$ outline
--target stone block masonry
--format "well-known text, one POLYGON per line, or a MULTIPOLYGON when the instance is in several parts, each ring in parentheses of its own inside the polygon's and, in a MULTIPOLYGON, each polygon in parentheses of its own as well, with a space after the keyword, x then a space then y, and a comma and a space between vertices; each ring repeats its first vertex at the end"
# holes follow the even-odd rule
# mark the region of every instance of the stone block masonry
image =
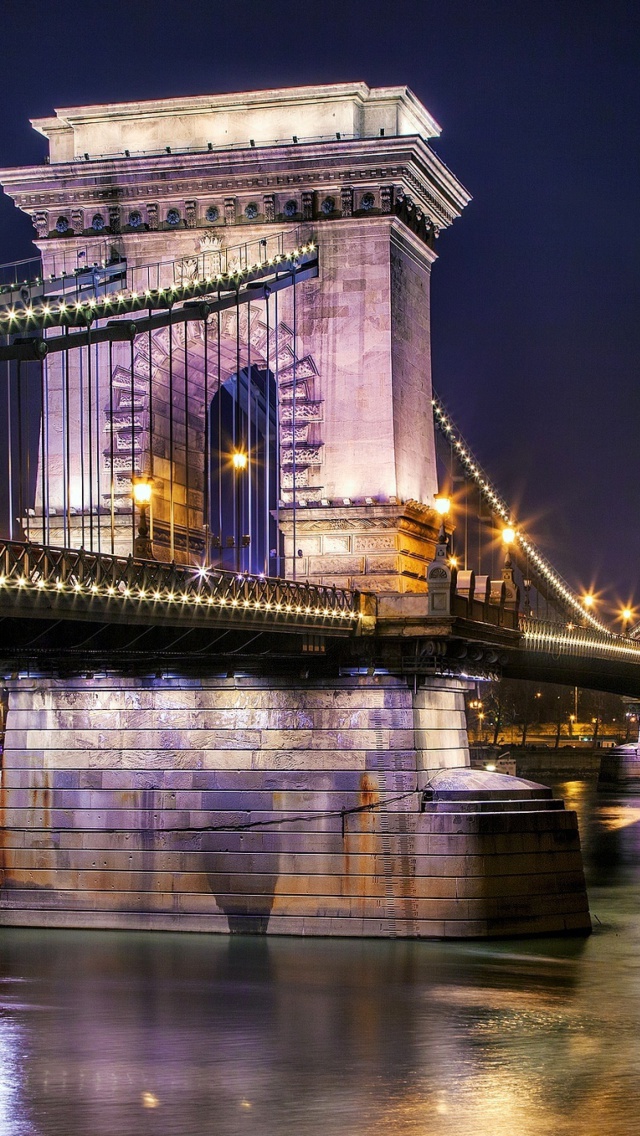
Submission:
POLYGON ((361 936, 455 937, 588 930, 589 922, 575 816, 537 785, 469 770, 461 680, 431 679, 414 694, 403 680, 384 675, 343 677, 329 681, 275 678, 125 678, 111 675, 92 679, 16 679, 9 682, 0 795, 0 923, 23 925, 361 936))

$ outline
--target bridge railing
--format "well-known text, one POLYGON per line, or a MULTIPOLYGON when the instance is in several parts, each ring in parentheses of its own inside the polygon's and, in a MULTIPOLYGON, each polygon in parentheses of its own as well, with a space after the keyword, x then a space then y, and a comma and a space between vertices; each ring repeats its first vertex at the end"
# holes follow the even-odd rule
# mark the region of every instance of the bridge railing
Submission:
POLYGON ((209 277, 227 276, 243 272, 257 265, 263 265, 290 252, 301 243, 300 227, 294 226, 283 230, 224 248, 215 226, 205 233, 202 250, 173 259, 160 259, 138 264, 127 262, 124 243, 120 233, 109 239, 88 243, 80 247, 75 243, 47 253, 47 276, 43 277, 43 263, 39 257, 0 265, 0 309, 31 306, 47 301, 79 302, 117 290, 122 294, 138 294, 175 285, 180 286, 209 277))
POLYGON ((585 657, 596 655, 640 662, 640 643, 626 636, 598 631, 589 627, 582 627, 564 623, 554 623, 523 616, 519 616, 519 628, 523 635, 523 645, 526 651, 585 657))
POLYGON ((0 590, 13 589, 26 596, 43 592, 101 598, 115 601, 131 601, 132 615, 136 604, 152 604, 155 609, 181 605, 187 611, 212 609, 216 612, 258 614, 272 622, 330 627, 354 628, 360 619, 360 593, 340 588, 210 568, 183 567, 175 564, 70 549, 52 548, 26 542, 4 541, 0 543, 0 590))

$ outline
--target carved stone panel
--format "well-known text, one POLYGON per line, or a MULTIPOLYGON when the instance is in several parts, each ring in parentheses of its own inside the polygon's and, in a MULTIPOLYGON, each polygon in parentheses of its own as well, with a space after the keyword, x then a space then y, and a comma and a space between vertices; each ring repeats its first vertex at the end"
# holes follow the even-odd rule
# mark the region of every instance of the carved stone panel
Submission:
POLYGON ((149 229, 153 231, 158 229, 158 203, 149 203, 147 206, 147 214, 149 229))
POLYGON ((325 536, 323 539, 323 553, 348 553, 351 551, 350 544, 350 538, 347 536, 325 536))
POLYGON ((302 193, 302 208, 303 220, 312 220, 313 214, 313 193, 306 191, 302 193))
POLYGON ((354 537, 354 551, 363 552, 382 551, 387 550, 392 551, 396 549, 397 539, 396 534, 391 533, 387 534, 377 534, 354 537))
POLYGON ((226 197, 224 204, 224 215, 226 224, 234 224, 236 220, 236 197, 226 197))
POLYGON ((347 187, 342 187, 341 192, 341 209, 343 217, 351 217, 353 212, 353 188, 349 186, 347 187))
POLYGON ((49 230, 49 220, 47 212, 36 212, 32 217, 32 221, 36 229, 38 238, 41 239, 47 237, 49 230))
POLYGON ((197 205, 195 200, 192 199, 185 201, 185 210, 186 228, 195 228, 197 221, 197 205))
POLYGON ((335 573, 356 573, 360 574, 364 572, 364 559, 360 557, 350 556, 323 556, 321 557, 309 557, 309 573, 315 575, 319 574, 328 575, 335 573))
POLYGON ((109 226, 112 233, 119 233, 121 228, 120 211, 120 207, 117 205, 109 205, 109 226))
POLYGON ((273 194, 263 196, 263 210, 266 223, 267 222, 272 222, 275 218, 275 199, 273 194))

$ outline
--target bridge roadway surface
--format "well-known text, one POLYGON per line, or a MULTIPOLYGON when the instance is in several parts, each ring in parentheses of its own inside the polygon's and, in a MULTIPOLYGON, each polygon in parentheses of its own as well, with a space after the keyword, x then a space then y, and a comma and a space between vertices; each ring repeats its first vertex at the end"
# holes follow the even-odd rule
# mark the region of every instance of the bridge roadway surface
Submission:
POLYGON ((450 616, 428 616, 426 594, 380 596, 303 582, 92 553, 74 549, 52 549, 33 543, 0 541, 0 663, 6 669, 31 667, 75 672, 117 667, 135 670, 169 666, 187 670, 239 666, 266 671, 303 662, 317 671, 382 668, 407 675, 443 673, 479 677, 497 675, 563 683, 634 696, 640 693, 640 642, 626 637, 524 617, 493 604, 483 605, 452 594, 450 616))

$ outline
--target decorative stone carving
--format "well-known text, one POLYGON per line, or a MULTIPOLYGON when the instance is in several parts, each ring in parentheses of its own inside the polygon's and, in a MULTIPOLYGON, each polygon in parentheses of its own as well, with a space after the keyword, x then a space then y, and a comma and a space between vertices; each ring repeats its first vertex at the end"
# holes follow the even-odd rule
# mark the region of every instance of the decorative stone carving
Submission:
POLYGON ((302 193, 302 208, 303 220, 307 221, 313 219, 313 193, 308 191, 302 193))
POLYGON ((350 536, 325 536, 323 539, 323 547, 322 551, 325 553, 348 553, 351 551, 350 544, 350 536))
POLYGON ((194 282, 198 277, 199 273, 198 271, 199 265, 198 256, 185 258, 175 264, 175 282, 183 285, 194 282))
POLYGON ((226 224, 235 224, 236 220, 236 197, 226 197, 224 204, 224 218, 226 224))
POLYGON ((270 222, 275 221, 275 199, 273 194, 263 196, 263 209, 265 221, 270 222))
POLYGON ((393 190, 393 186, 382 186, 380 192, 381 211, 386 214, 391 213, 392 209, 393 190))
POLYGON ((112 233, 119 233, 121 228, 120 210, 120 206, 116 205, 109 205, 109 226, 112 233))
POLYGON ((74 234, 82 234, 84 230, 84 213, 82 209, 75 209, 71 211, 71 223, 74 234))
POLYGON ((32 215, 32 221, 37 233, 38 238, 41 239, 47 237, 49 230, 49 217, 47 212, 37 212, 32 215))
MULTIPOLYGON (((322 459, 319 450, 321 443, 317 443, 317 445, 310 445, 306 446, 296 445, 295 450, 295 458, 298 466, 321 465, 322 459)), ((288 453, 282 453, 283 461, 293 462, 293 452, 288 453)))
POLYGON ((357 536, 354 541, 354 550, 361 552, 386 551, 394 551, 396 548, 396 538, 395 534, 383 535, 384 534, 377 535, 357 536))
POLYGON ((349 185, 341 188, 341 209, 343 217, 351 217, 353 213, 353 189, 349 185))
POLYGON ((152 231, 158 230, 158 203, 149 203, 147 206, 147 213, 149 229, 152 231))
POLYGON ((186 228, 195 228, 197 221, 197 207, 195 199, 185 201, 185 208, 186 228))

